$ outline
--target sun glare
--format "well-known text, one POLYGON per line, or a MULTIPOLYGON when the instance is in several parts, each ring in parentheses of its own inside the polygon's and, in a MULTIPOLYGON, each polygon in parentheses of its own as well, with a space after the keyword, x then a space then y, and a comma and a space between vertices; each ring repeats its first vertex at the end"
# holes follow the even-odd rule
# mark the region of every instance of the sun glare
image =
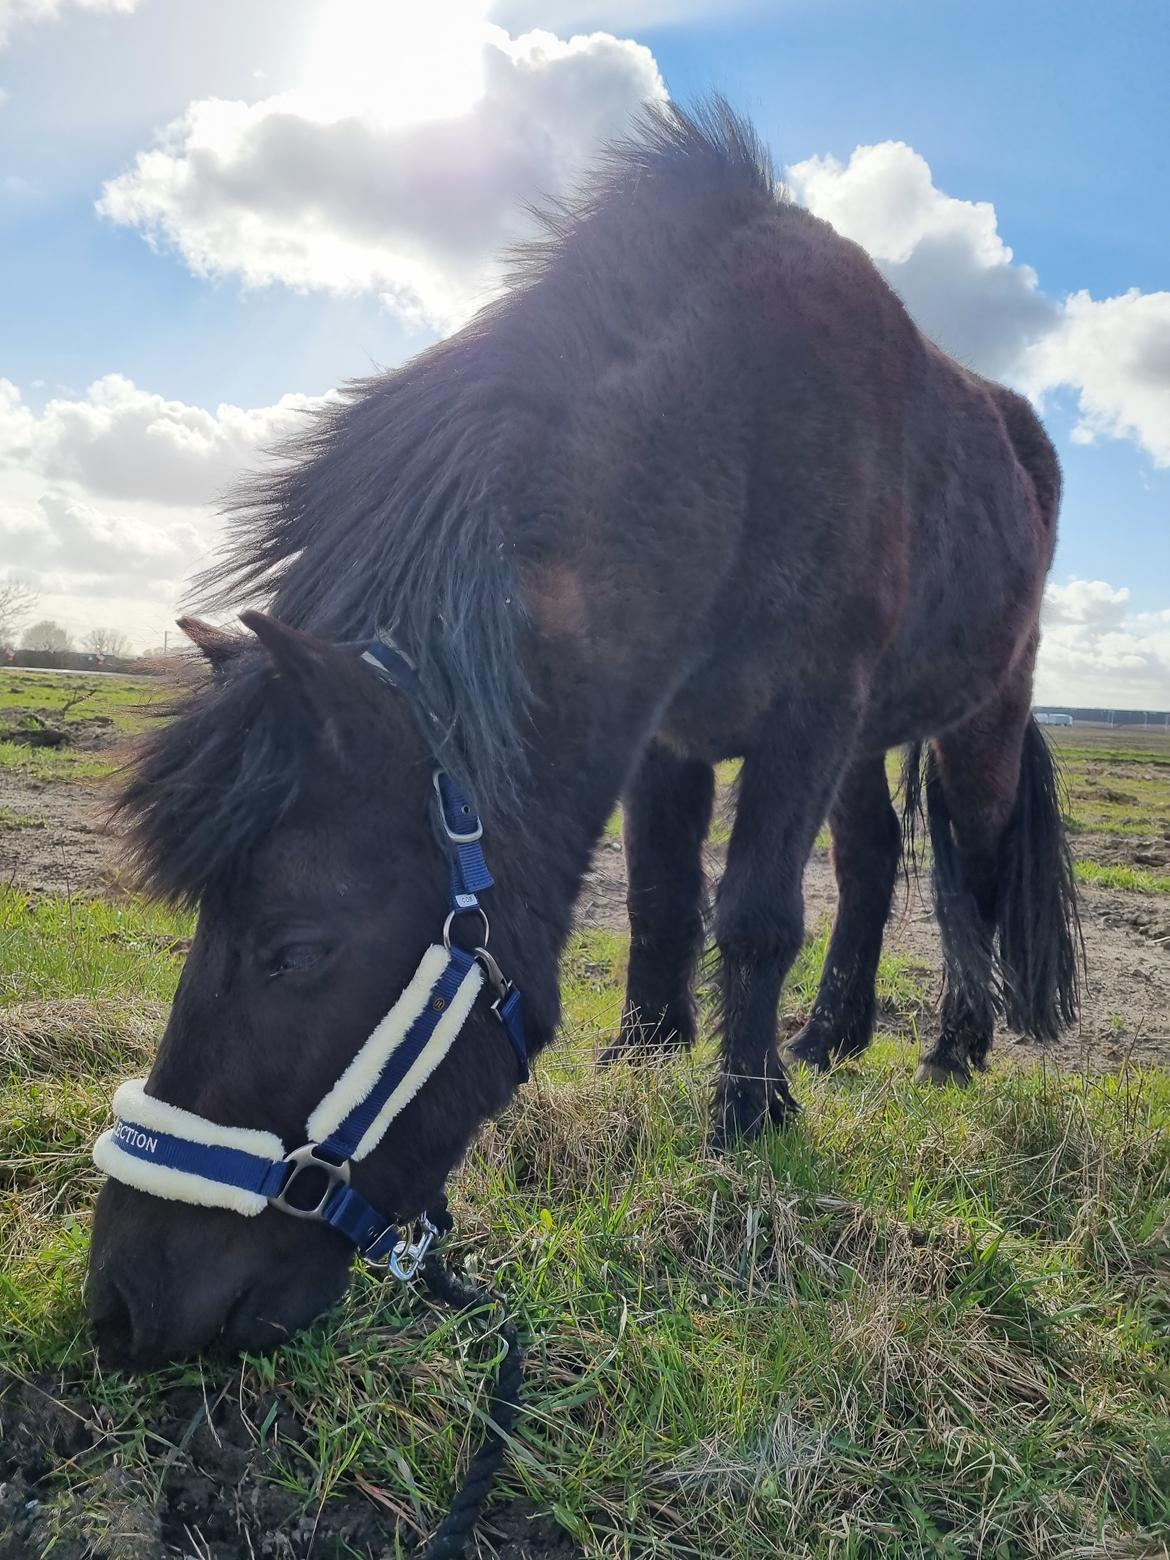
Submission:
POLYGON ((332 119, 355 114, 388 126, 456 116, 469 110, 484 92, 483 47, 494 30, 486 20, 487 0, 345 0, 330 0, 307 40, 302 86, 297 93, 320 117, 332 119))

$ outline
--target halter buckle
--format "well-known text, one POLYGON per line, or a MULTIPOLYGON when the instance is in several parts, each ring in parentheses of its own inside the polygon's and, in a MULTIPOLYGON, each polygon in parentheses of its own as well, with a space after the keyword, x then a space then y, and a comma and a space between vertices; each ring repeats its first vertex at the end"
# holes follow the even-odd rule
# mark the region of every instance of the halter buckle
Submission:
POLYGON ((284 1162, 292 1168, 281 1190, 269 1199, 271 1205, 294 1217, 312 1220, 323 1220, 325 1206, 338 1186, 350 1184, 350 1166, 348 1160, 337 1161, 322 1157, 320 1144, 308 1143, 286 1154, 284 1162), (302 1177, 318 1174, 325 1177, 323 1189, 319 1198, 312 1206, 296 1204, 288 1200, 290 1190, 302 1177))
POLYGON ((498 963, 485 946, 480 946, 475 949, 473 956, 484 972, 487 982, 494 994, 493 1009, 506 998, 511 989, 511 984, 504 975, 498 963))

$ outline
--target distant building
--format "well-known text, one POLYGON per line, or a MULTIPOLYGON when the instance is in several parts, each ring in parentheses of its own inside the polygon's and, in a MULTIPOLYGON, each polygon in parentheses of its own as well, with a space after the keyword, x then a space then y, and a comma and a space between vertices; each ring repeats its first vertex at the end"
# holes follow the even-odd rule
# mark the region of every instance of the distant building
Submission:
POLYGON ((1034 707, 1033 714, 1037 722, 1042 725, 1069 726, 1080 724, 1104 725, 1111 727, 1137 727, 1170 730, 1170 711, 1150 709, 1141 710, 1097 707, 1049 707, 1034 707))

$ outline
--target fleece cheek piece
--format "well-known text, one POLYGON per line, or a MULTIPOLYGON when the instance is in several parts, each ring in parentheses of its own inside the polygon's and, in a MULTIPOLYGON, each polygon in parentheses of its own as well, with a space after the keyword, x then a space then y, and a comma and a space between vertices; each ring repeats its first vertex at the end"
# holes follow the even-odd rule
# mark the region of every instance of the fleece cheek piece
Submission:
POLYGON ((437 996, 442 978, 453 960, 448 950, 435 944, 426 952, 412 981, 387 1015, 379 1023, 342 1076, 309 1117, 307 1128, 309 1142, 330 1143, 356 1162, 366 1157, 381 1141, 395 1117, 401 1113, 433 1073, 460 1034, 485 980, 479 963, 470 963, 449 1001, 437 996), (439 1002, 441 1016, 418 1047, 416 1026, 429 1006, 439 1002), (362 1109, 376 1089, 382 1102, 371 1122, 360 1131, 366 1113, 362 1109))
POLYGON ((92 1151, 95 1164, 112 1178, 161 1198, 223 1208, 251 1217, 267 1207, 273 1162, 283 1160, 285 1150, 277 1135, 254 1129, 223 1126, 146 1094, 144 1079, 123 1083, 114 1095, 115 1126, 101 1135, 92 1151), (230 1165, 236 1185, 198 1173, 201 1162, 208 1171, 230 1165))

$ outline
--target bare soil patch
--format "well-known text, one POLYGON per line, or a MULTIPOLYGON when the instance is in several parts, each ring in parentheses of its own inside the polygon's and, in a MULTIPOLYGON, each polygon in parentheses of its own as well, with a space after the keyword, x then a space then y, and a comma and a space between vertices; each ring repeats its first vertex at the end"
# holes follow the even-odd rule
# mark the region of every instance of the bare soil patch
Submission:
POLYGON ((103 782, 42 780, 0 768, 0 880, 33 893, 109 894, 116 891, 118 880, 116 840, 109 832, 106 823, 111 804, 111 790, 103 782))
MULTIPOLYGON (((140 1487, 116 1468, 106 1468, 92 1502, 75 1496, 71 1512, 44 1506, 34 1493, 40 1482, 63 1463, 81 1464, 109 1438, 108 1413, 56 1378, 39 1382, 12 1381, 0 1398, 0 1560, 25 1560, 51 1552, 54 1560, 170 1560, 177 1556, 198 1556, 200 1560, 289 1560, 391 1553, 396 1532, 406 1549, 416 1535, 379 1504, 377 1490, 334 1493, 317 1508, 306 1511, 297 1495, 262 1475, 268 1457, 235 1403, 222 1398, 210 1404, 199 1386, 178 1388, 169 1396, 167 1415, 155 1426, 161 1444, 182 1450, 165 1456, 156 1491, 140 1487), (98 1507, 118 1512, 117 1531, 95 1525, 90 1512, 98 1507)), ((488 1514, 481 1528, 500 1560, 577 1560, 580 1551, 552 1519, 517 1501, 488 1514)), ((292 1407, 277 1388, 264 1415, 269 1435, 294 1445, 306 1435, 292 1407)))
MULTIPOLYGON (((1170 1065, 1170 898, 1081 886, 1081 910, 1088 969, 1079 1030, 1050 1045, 1040 1046, 1002 1030, 997 1039, 997 1054, 1015 1065, 1044 1061, 1067 1070, 1100 1072, 1136 1063, 1170 1065)), ((898 887, 884 947, 909 959, 933 999, 941 989, 941 951, 926 879, 898 887)), ((596 853, 578 908, 583 922, 618 929, 625 926, 625 859, 611 842, 596 853)), ((831 921, 836 907, 836 886, 828 851, 815 851, 804 875, 806 925, 810 931, 831 921)), ((707 847, 708 880, 714 884, 722 868, 724 853, 721 847, 707 847)), ((879 1026, 905 1034, 906 1014, 879 1014, 879 1026)), ((936 1017, 930 1010, 919 1021, 922 1035, 929 1033, 936 1017)))

